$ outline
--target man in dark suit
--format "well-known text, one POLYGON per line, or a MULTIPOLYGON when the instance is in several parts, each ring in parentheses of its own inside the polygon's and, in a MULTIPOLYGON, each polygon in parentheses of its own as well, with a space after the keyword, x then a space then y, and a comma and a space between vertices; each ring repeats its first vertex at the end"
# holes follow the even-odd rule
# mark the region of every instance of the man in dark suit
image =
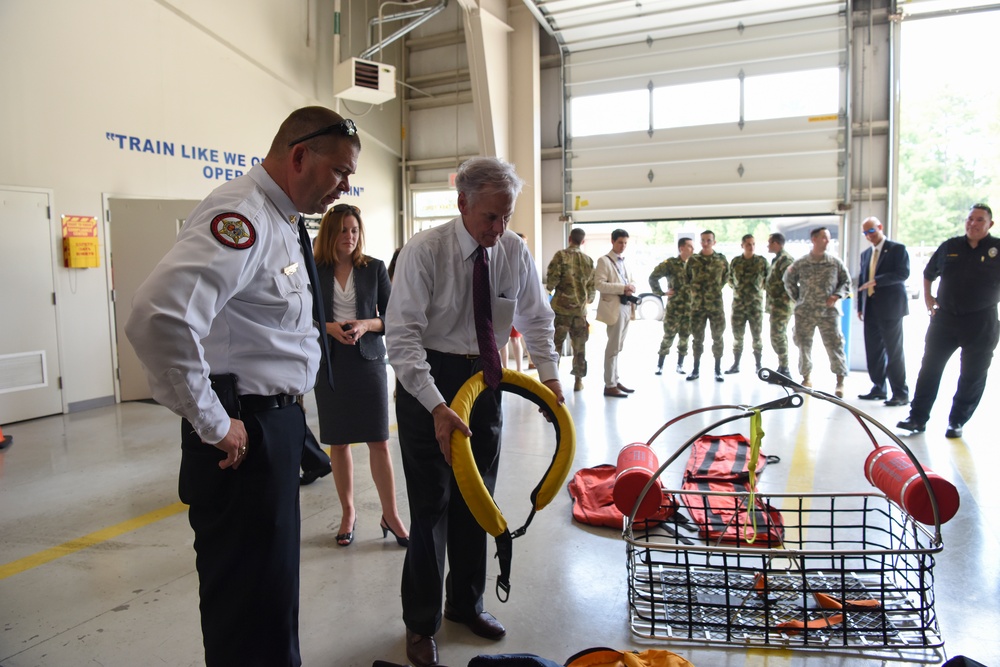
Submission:
POLYGON ((862 224, 863 234, 872 247, 861 253, 857 307, 859 317, 864 323, 864 336, 869 377, 874 385, 867 394, 858 395, 863 400, 883 400, 887 406, 901 406, 909 404, 909 391, 907 385, 904 359, 902 318, 908 314, 908 303, 905 284, 910 272, 908 253, 904 245, 887 239, 884 234, 882 224, 876 217, 868 217, 862 224), (892 390, 892 396, 887 401, 886 378, 892 390))

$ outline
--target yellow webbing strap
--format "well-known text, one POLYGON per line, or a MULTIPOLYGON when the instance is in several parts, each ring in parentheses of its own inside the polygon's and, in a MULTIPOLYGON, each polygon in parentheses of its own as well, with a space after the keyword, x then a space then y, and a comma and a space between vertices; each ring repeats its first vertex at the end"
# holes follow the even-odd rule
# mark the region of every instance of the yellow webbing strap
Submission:
POLYGON ((750 492, 748 498, 748 511, 751 521, 744 524, 744 540, 749 544, 754 544, 757 534, 757 515, 755 509, 756 481, 756 468, 763 436, 761 413, 760 409, 754 409, 750 417, 750 451, 748 463, 749 485, 750 492), (752 532, 749 531, 752 523, 752 532))

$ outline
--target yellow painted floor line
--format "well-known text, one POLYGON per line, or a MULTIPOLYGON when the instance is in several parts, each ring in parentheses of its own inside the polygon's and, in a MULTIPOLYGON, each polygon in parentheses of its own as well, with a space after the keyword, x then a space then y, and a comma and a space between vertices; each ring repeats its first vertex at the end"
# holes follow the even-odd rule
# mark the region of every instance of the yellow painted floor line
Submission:
MULTIPOLYGON (((815 456, 808 443, 809 399, 807 396, 801 410, 801 418, 799 428, 795 440, 795 447, 792 455, 787 478, 785 492, 791 494, 808 493, 813 491, 814 487, 815 465, 815 456)), ((785 537, 786 544, 800 545, 802 537, 800 527, 806 523, 809 506, 809 499, 797 500, 793 498, 785 498, 781 509, 796 513, 796 520, 790 525, 786 524, 785 537)))
MULTIPOLYGON (((0 581, 10 577, 116 537, 123 534, 146 526, 186 510, 187 506, 182 502, 175 503, 123 522, 94 532, 90 534, 8 563, 0 565, 0 581)), ((390 433, 397 430, 397 424, 390 424, 390 433)), ((323 449, 329 453, 330 447, 325 445, 323 449)))
POLYGON ((780 648, 750 648, 746 650, 746 660, 744 664, 745 667, 786 667, 791 664, 792 658, 797 654, 790 649, 780 648))
POLYGON ((951 442, 951 459, 954 466, 963 480, 976 501, 981 503, 978 474, 977 474, 975 462, 964 440, 959 439, 951 442))
POLYGON ((77 552, 97 544, 114 538, 125 533, 130 532, 186 510, 188 506, 180 502, 172 504, 120 523, 94 532, 90 534, 0 566, 0 581, 7 578, 60 558, 77 552))
POLYGON ((789 470, 786 486, 786 493, 807 493, 812 491, 814 487, 815 463, 815 457, 809 446, 807 425, 809 420, 810 400, 807 396, 800 412, 801 417, 789 470))

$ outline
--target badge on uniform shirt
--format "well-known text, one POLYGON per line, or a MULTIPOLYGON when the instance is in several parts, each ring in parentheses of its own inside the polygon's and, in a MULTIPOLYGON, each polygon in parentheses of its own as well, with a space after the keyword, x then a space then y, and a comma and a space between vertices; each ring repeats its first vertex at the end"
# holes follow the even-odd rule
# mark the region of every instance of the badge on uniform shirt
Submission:
POLYGON ((996 247, 990 247, 987 254, 988 254, 990 258, 996 258, 998 253, 998 251, 996 247))
POLYGON ((216 239, 225 246, 241 250, 250 248, 256 242, 256 231, 248 219, 242 215, 234 212, 228 212, 216 216, 211 223, 211 230, 216 239))
POLYGON ((282 273, 287 276, 289 276, 297 272, 299 266, 300 265, 296 262, 287 266, 282 269, 282 273))

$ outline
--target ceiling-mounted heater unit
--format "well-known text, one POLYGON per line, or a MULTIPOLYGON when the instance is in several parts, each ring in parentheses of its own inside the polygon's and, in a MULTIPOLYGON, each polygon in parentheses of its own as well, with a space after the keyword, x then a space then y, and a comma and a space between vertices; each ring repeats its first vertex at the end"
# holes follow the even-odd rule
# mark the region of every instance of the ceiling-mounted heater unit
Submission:
POLYGON ((334 73, 334 95, 339 98, 366 103, 379 104, 395 98, 395 70, 393 66, 357 58, 349 58, 336 67, 334 73))

